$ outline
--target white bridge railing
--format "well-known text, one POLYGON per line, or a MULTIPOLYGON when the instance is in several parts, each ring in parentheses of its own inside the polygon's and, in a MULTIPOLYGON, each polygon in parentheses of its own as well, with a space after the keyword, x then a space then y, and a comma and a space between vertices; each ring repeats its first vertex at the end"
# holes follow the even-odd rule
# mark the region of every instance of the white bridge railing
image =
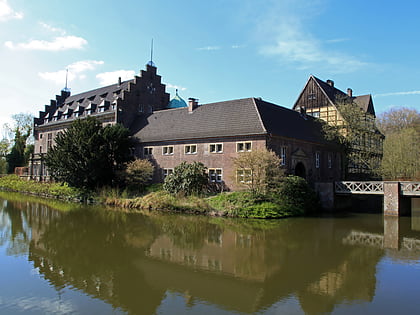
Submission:
MULTIPOLYGON (((342 181, 340 182, 335 182, 334 187, 335 193, 340 194, 369 194, 384 195, 384 181, 342 181)), ((420 196, 420 182, 399 182, 400 188, 400 195, 409 196, 420 196)))
POLYGON ((420 196, 420 182, 400 182, 400 191, 401 195, 414 196, 420 196))
POLYGON ((335 193, 340 194, 374 194, 383 195, 383 182, 381 181, 362 182, 350 181, 343 181, 339 182, 335 182, 335 193))

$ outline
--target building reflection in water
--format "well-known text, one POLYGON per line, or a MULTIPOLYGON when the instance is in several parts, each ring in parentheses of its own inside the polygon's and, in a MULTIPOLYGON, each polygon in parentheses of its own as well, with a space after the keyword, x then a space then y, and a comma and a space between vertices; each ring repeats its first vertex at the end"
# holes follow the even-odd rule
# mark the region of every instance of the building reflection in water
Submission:
POLYGON ((420 257, 419 233, 406 229, 408 224, 398 221, 381 222, 381 216, 357 218, 305 218, 274 221, 231 220, 167 215, 150 215, 122 213, 93 208, 63 212, 53 210, 47 205, 36 202, 9 201, 2 203, 0 218, 1 242, 26 253, 33 265, 48 282, 58 290, 69 287, 104 301, 113 307, 130 313, 147 314, 156 312, 169 291, 183 295, 186 307, 202 300, 223 309, 247 313, 262 311, 294 295, 305 313, 331 312, 337 304, 372 300, 375 296, 376 280, 376 267, 386 251, 407 252, 410 257, 420 257), (393 236, 384 236, 384 230, 393 236), (411 250, 407 244, 412 241, 411 250))

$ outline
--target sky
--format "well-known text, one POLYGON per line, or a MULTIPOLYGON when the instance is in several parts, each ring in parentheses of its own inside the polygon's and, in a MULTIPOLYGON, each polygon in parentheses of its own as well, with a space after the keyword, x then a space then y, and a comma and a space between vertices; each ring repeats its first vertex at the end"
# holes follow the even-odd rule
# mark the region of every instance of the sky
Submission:
POLYGON ((330 78, 340 90, 353 89, 353 95, 372 94, 376 113, 380 114, 394 108, 408 107, 420 110, 420 17, 420 2, 416 0, 402 0, 398 1, 370 0, 337 1, 331 0, 216 0, 209 1, 167 0, 73 0, 69 1, 51 0, 0 0, 0 126, 12 122, 11 115, 19 113, 29 113, 36 116, 66 85, 66 69, 68 69, 68 85, 73 95, 117 82, 118 78, 130 79, 142 69, 151 58, 151 42, 153 38, 153 60, 172 98, 177 88, 181 97, 186 100, 190 97, 198 98, 201 104, 247 97, 258 97, 291 109, 311 74, 325 81, 330 78))

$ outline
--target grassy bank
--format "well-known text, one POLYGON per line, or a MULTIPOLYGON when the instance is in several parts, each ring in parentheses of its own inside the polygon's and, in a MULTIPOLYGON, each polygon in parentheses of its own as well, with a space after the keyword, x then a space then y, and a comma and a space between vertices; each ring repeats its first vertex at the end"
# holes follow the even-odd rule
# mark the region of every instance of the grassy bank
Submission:
MULTIPOLYGON (((247 192, 227 192, 208 197, 173 195, 163 190, 160 185, 151 186, 142 196, 129 195, 126 191, 121 192, 117 189, 108 189, 104 188, 100 191, 92 194, 97 202, 105 205, 123 208, 133 211, 139 210, 156 211, 176 212, 190 214, 197 214, 223 217, 254 218, 262 219, 290 217, 303 215, 316 209, 316 198, 304 180, 293 178, 285 180, 279 190, 274 193, 263 195, 258 195, 247 192)), ((4 190, 27 193, 40 196, 68 200, 82 200, 82 194, 79 190, 72 188, 65 184, 36 182, 23 180, 14 175, 0 177, 0 189, 4 190)))
POLYGON ((66 184, 58 183, 52 183, 38 182, 30 180, 26 180, 22 179, 16 175, 8 175, 6 176, 0 177, 0 189, 9 191, 18 192, 51 198, 55 198, 65 200, 78 200, 82 198, 82 193, 80 190, 70 187, 66 184))

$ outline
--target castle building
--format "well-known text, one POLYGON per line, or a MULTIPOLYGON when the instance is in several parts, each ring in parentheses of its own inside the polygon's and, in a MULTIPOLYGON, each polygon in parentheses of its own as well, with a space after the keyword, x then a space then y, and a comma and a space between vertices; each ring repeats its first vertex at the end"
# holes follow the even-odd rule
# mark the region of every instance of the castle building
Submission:
POLYGON ((348 135, 351 131, 351 124, 349 115, 351 112, 350 106, 359 110, 361 114, 355 117, 363 119, 357 123, 363 130, 354 136, 351 145, 351 149, 347 157, 344 177, 355 180, 368 179, 375 176, 373 171, 379 167, 383 153, 382 149, 384 137, 375 125, 375 111, 371 95, 366 95, 354 96, 351 88, 348 88, 346 93, 336 88, 332 80, 323 81, 311 75, 292 108, 297 111, 305 111, 309 115, 324 121, 329 125, 338 127, 341 132, 344 136, 348 135))
POLYGON ((149 159, 155 166, 154 181, 161 182, 178 165, 184 161, 188 162, 199 161, 207 167, 210 181, 221 185, 227 189, 238 189, 246 179, 249 171, 235 169, 233 159, 241 153, 262 148, 272 149, 280 158, 286 173, 300 175, 311 182, 339 180, 341 175, 341 154, 336 146, 324 138, 320 121, 305 113, 285 108, 265 101, 260 98, 247 98, 200 105, 197 99, 190 98, 188 104, 177 93, 171 101, 154 64, 149 61, 145 70, 133 79, 93 90, 74 95, 65 89, 34 119, 35 150, 30 167, 30 174, 33 179, 47 180, 49 175, 44 163, 44 156, 53 145, 56 135, 66 129, 76 119, 81 119, 88 116, 94 116, 105 125, 119 123, 128 128, 136 143, 133 151, 134 157, 149 159))

